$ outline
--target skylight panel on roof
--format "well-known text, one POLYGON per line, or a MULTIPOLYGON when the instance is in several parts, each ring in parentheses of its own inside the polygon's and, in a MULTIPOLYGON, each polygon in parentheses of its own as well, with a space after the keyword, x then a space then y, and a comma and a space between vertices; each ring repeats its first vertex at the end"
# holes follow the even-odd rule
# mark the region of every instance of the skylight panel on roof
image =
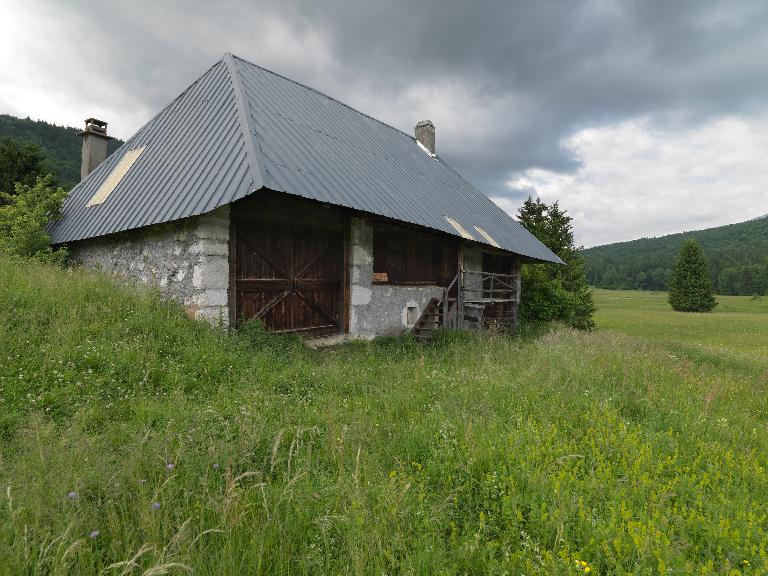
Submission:
POLYGON ((144 150, 145 146, 128 151, 122 158, 86 205, 86 207, 90 207, 101 204, 105 201, 117 186, 144 150))
POLYGON ((487 231, 480 227, 475 225, 474 228, 489 244, 497 248, 500 248, 499 244, 493 238, 487 231))
POLYGON ((452 218, 444 215, 445 220, 456 230, 459 235, 466 239, 473 240, 477 239, 465 229, 459 222, 452 218))

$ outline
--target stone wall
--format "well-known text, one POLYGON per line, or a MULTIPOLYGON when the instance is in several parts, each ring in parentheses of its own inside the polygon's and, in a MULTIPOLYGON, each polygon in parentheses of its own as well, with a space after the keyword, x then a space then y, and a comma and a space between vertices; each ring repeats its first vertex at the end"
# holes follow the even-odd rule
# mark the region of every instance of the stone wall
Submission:
POLYGON ((227 326, 229 322, 228 295, 229 271, 229 207, 225 206, 201 216, 69 244, 69 248, 73 258, 87 268, 96 269, 142 284, 155 286, 164 294, 181 303, 191 317, 206 320, 215 325, 227 326))
MULTIPOLYGON (((192 317, 206 320, 215 325, 229 326, 228 292, 229 280, 229 206, 224 206, 205 215, 75 243, 69 245, 72 256, 84 266, 126 278, 136 283, 156 286, 164 294, 181 303, 192 317)), ((438 286, 404 286, 385 284, 373 285, 373 229, 365 218, 351 218, 349 251, 350 283, 349 337, 369 339, 378 336, 399 334, 411 328, 432 297, 442 297, 442 288, 438 286)), ((480 246, 464 246, 461 251, 465 270, 481 271, 484 248, 480 246)), ((478 277, 477 296, 483 295, 478 277)))
POLYGON ((389 285, 374 285, 372 281, 373 273, 373 230, 365 219, 353 218, 351 222, 350 237, 350 311, 349 334, 353 337, 370 339, 376 336, 397 335, 412 327, 408 317, 408 307, 412 308, 411 320, 418 319, 425 307, 432 297, 440 297, 443 289, 437 286, 416 287, 389 285))

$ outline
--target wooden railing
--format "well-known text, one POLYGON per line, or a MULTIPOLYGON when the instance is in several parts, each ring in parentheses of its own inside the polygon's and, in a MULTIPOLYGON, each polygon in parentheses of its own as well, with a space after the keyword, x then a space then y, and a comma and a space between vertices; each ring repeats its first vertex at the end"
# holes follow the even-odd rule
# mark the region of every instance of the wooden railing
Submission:
POLYGON ((510 274, 468 271, 463 272, 464 277, 463 286, 465 292, 469 292, 482 293, 481 300, 486 301, 512 301, 516 300, 517 292, 517 276, 510 274))
POLYGON ((443 290, 441 324, 444 329, 458 329, 467 328, 468 322, 481 323, 483 318, 466 318, 467 303, 474 309, 482 311, 487 304, 502 302, 517 302, 518 294, 518 280, 517 275, 474 271, 468 271, 461 269, 447 287, 443 290))
POLYGON ((457 329, 455 311, 459 308, 458 301, 462 291, 460 288, 461 271, 460 270, 445 290, 443 290, 442 305, 443 314, 442 315, 442 326, 446 329, 457 329), (453 319, 451 315, 450 295, 455 286, 456 288, 458 299, 457 297, 455 307, 453 310, 453 319))

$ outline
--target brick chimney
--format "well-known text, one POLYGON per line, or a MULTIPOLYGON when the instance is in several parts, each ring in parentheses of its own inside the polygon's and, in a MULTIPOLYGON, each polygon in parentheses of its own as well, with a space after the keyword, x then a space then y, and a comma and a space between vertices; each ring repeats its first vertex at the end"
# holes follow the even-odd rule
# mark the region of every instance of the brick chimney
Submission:
POLYGON ((417 123, 415 127, 415 137, 431 154, 435 155, 435 128, 431 121, 426 120, 417 123))
POLYGON ((107 134, 107 122, 93 118, 89 118, 85 120, 85 130, 79 134, 83 140, 82 150, 81 181, 102 162, 107 158, 107 142, 111 139, 107 134))

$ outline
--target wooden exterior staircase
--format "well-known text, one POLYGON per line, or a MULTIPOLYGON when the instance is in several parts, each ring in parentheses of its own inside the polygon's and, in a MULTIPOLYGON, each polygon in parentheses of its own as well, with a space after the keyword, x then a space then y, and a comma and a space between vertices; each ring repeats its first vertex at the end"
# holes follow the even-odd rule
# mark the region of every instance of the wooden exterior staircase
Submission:
POLYGON ((421 315, 413 327, 411 331, 417 340, 426 340, 431 338, 435 330, 442 326, 442 314, 441 301, 437 298, 432 298, 424 309, 421 315))
POLYGON ((509 331, 515 331, 517 323, 517 311, 519 303, 519 279, 517 275, 480 272, 470 272, 461 269, 448 287, 443 289, 442 298, 433 297, 428 303, 410 332, 420 341, 431 339, 436 330, 480 330, 487 327, 509 331))

